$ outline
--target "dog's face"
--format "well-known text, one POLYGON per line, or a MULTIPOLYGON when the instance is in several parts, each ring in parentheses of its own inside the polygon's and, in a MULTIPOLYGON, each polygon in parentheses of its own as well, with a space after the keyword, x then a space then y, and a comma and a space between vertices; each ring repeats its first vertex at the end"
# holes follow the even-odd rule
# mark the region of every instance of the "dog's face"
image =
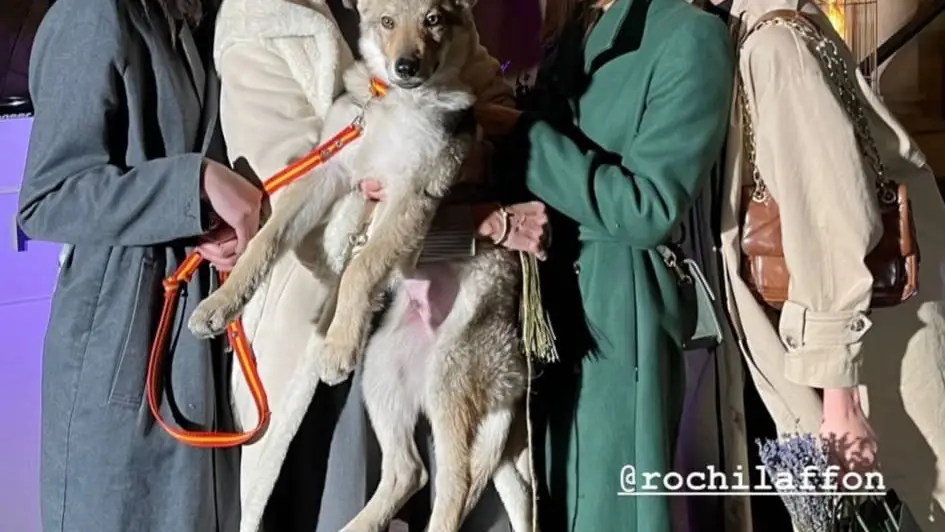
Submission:
POLYGON ((450 68, 458 70, 467 55, 472 42, 471 36, 475 31, 471 11, 476 0, 359 0, 357 5, 361 18, 361 32, 360 49, 366 63, 373 74, 394 85, 407 89, 418 87, 450 68))

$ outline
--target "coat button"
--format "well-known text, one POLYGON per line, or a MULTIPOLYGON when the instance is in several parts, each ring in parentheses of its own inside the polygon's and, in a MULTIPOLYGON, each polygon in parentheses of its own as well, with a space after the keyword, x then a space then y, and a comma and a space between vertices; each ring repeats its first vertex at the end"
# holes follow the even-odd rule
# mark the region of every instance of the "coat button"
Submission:
POLYGON ((798 347, 798 343, 796 339, 792 336, 788 336, 785 340, 787 346, 792 349, 797 349, 798 347))
POLYGON ((861 332, 866 328, 865 320, 861 317, 853 321, 850 327, 853 332, 861 332))
POLYGON ((576 275, 579 275, 581 270, 579 262, 575 261, 572 265, 573 270, 576 275))

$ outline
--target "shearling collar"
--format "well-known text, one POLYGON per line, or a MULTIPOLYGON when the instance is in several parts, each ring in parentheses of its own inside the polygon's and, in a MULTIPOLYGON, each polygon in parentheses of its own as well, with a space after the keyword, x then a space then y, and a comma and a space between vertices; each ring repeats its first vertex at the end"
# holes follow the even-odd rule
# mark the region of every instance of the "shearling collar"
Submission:
POLYGON ((324 0, 224 0, 219 11, 214 55, 217 59, 221 52, 236 42, 263 39, 275 39, 287 37, 303 37, 337 32, 337 26, 329 8, 324 0))

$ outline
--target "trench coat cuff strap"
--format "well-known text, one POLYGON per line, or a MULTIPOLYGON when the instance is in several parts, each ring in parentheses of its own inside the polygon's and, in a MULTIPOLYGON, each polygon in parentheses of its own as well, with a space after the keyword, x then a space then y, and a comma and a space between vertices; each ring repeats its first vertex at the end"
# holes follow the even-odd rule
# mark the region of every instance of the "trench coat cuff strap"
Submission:
POLYGON ((780 338, 786 349, 785 377, 798 384, 819 388, 831 388, 852 387, 860 384, 862 340, 873 324, 863 311, 816 312, 794 301, 787 301, 782 310, 779 327, 780 338))

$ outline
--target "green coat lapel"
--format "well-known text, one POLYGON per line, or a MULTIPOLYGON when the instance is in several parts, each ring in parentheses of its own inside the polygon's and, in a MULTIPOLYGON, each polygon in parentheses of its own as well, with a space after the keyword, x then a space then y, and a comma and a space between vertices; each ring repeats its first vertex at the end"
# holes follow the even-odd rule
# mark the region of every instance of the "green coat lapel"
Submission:
MULTIPOLYGON (((613 47, 618 35, 626 20, 635 2, 645 3, 649 0, 618 0, 602 15, 588 36, 584 51, 585 70, 589 71, 601 62, 600 58, 613 47)), ((603 62, 611 60, 612 57, 603 62)))

